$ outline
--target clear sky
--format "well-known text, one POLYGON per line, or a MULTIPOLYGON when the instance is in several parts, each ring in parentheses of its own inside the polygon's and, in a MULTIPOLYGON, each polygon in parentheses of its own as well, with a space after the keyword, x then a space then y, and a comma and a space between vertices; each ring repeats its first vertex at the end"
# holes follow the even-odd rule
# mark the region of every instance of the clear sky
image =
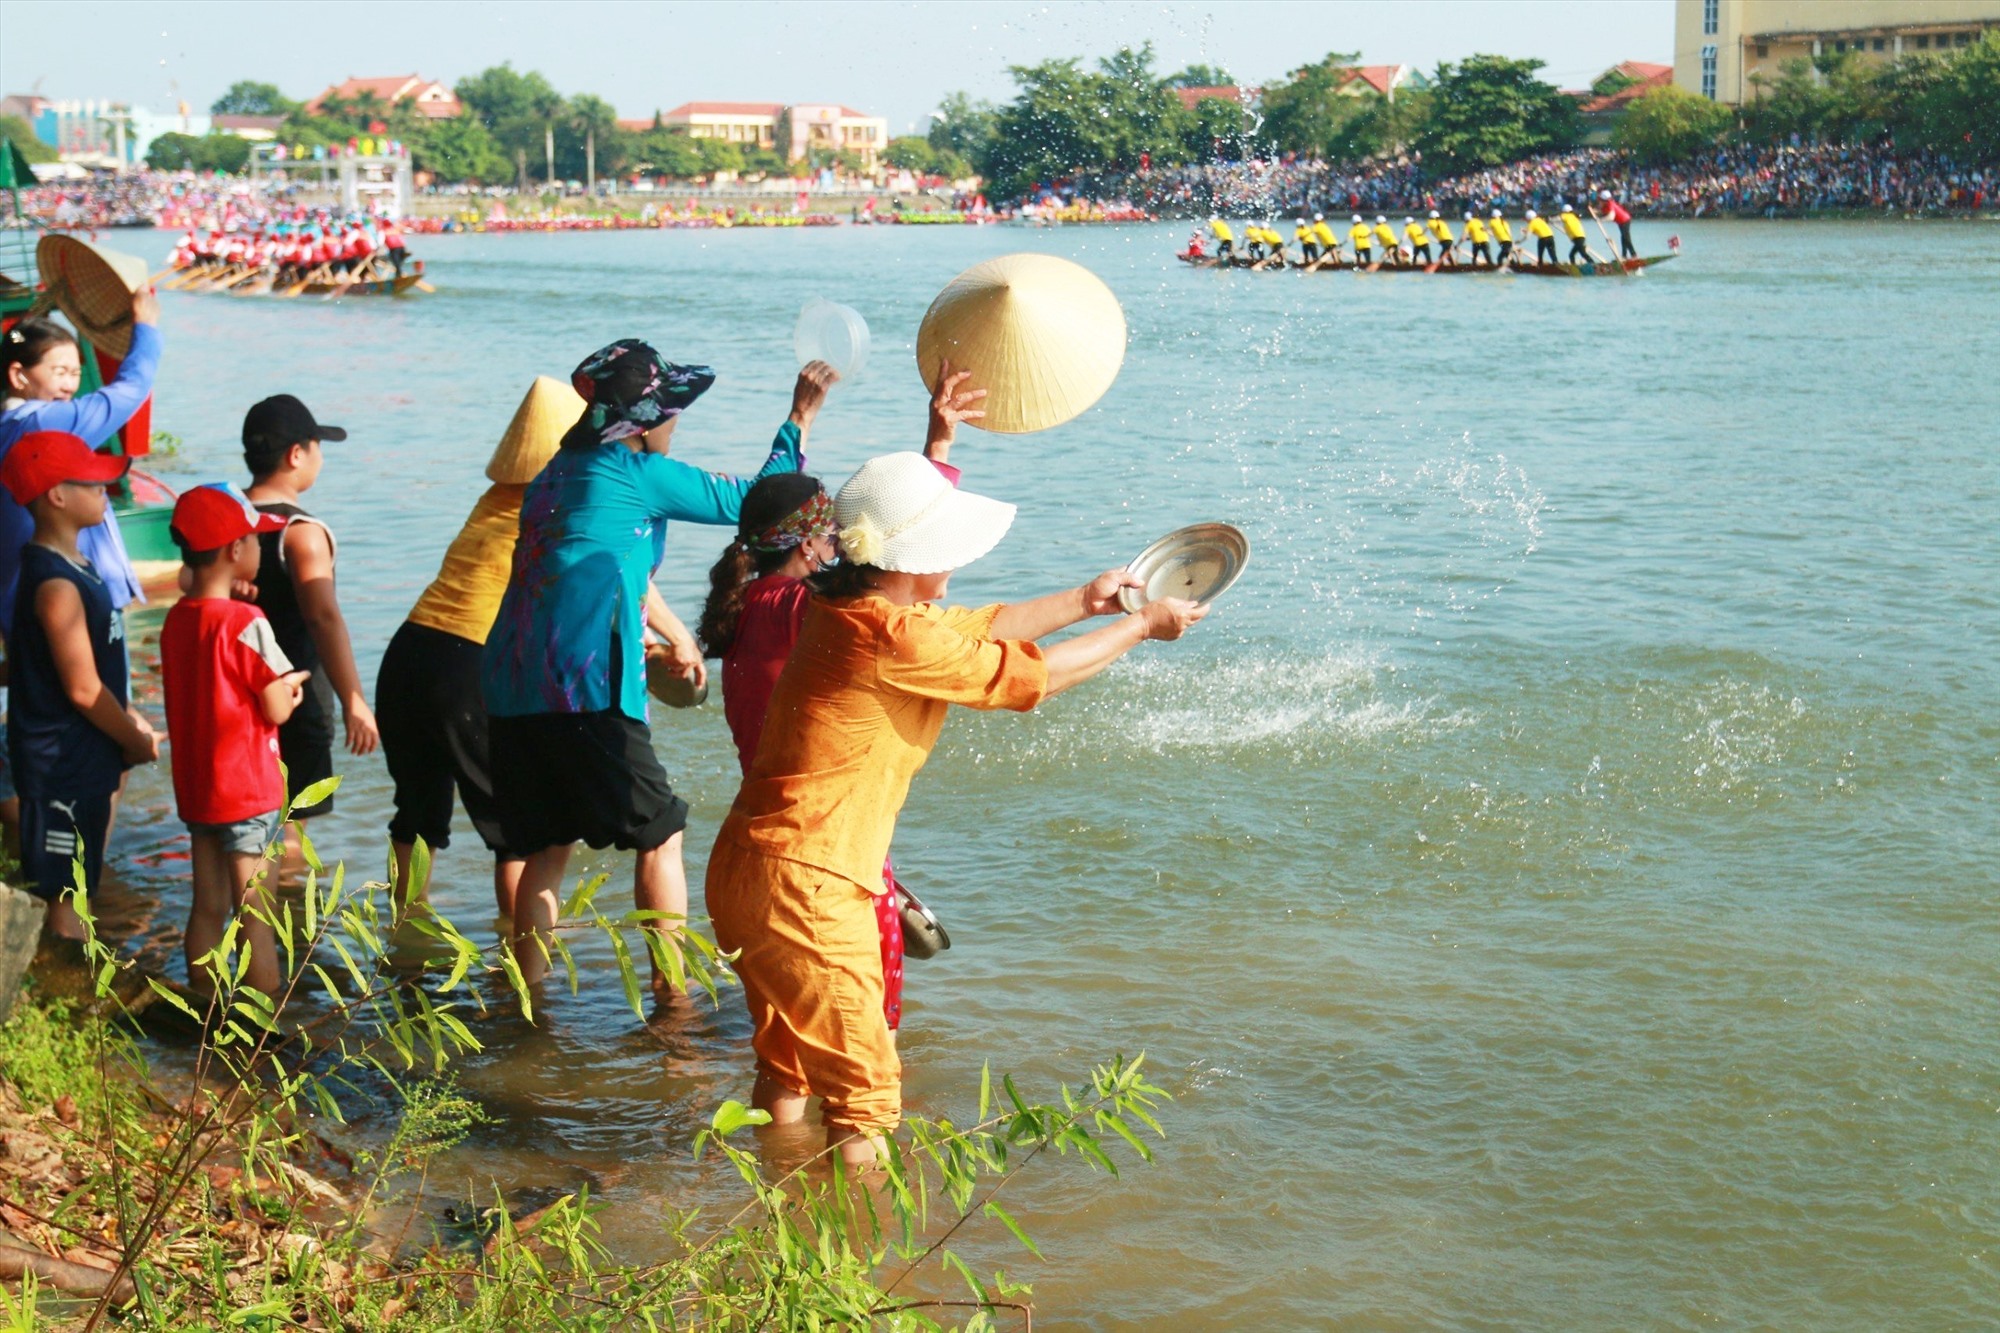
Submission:
POLYGON ((632 119, 690 100, 838 101, 890 119, 894 134, 918 126, 946 92, 960 89, 999 102, 1012 94, 1007 66, 1062 55, 1101 56, 1124 44, 1152 40, 1167 71, 1198 61, 1225 66, 1247 84, 1271 80, 1332 50, 1358 51, 1367 63, 1403 63, 1426 69, 1476 52, 1539 58, 1550 81, 1576 88, 1621 59, 1671 62, 1673 0, 1246 0, 1194 3, 852 0, 655 3, 644 0, 429 0, 224 3, 218 0, 0 0, 0 92, 126 100, 165 113, 181 98, 201 112, 237 78, 272 82, 301 100, 346 77, 415 73, 449 83, 500 61, 543 72, 563 93, 595 92, 632 119))

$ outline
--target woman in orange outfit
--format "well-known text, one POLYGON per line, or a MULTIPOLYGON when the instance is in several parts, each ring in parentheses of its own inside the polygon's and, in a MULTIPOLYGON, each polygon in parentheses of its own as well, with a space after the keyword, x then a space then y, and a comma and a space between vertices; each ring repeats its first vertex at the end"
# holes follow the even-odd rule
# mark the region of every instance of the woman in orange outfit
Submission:
POLYGON ((800 637, 773 693, 760 745, 709 860, 707 907, 721 947, 742 952, 735 965, 752 1015, 758 1072, 753 1102, 782 1124, 802 1120, 807 1096, 819 1095, 828 1139, 853 1164, 874 1160, 877 1141, 900 1121, 900 1064, 883 1012, 883 978, 873 897, 885 890, 881 868, 910 783, 937 740, 948 704, 1023 711, 1098 672, 1145 639, 1177 639, 1207 608, 1171 598, 1043 650, 1035 641, 1087 618, 1119 614, 1118 590, 1139 583, 1127 570, 1108 571, 1080 587, 1027 602, 971 610, 939 606, 952 571, 989 552, 1013 522, 1014 506, 955 489, 922 455, 911 452, 873 458, 842 488, 833 505, 842 563, 819 576, 800 637))

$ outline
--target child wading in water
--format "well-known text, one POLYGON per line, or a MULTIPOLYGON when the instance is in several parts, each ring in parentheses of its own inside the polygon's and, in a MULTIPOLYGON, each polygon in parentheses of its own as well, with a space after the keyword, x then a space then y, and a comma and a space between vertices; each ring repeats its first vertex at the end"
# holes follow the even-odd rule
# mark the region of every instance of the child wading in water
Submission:
MULTIPOLYGON (((816 478, 797 473, 773 475, 757 482, 745 496, 737 536, 710 571, 711 588, 697 631, 706 654, 721 658, 724 711, 746 776, 754 759, 773 690, 805 622, 812 594, 806 580, 834 560, 832 501, 816 478)), ((947 462, 958 424, 985 416, 972 405, 987 396, 984 390, 961 391, 969 372, 952 373, 947 362, 932 406, 924 453, 955 487, 961 472, 947 462)), ((875 894, 875 914, 881 945, 885 1019, 892 1034, 899 1030, 904 962, 902 926, 896 893, 875 894)), ((885 862, 884 879, 894 889, 893 865, 885 862)))
POLYGON ((130 709, 123 618, 103 577, 78 549, 79 533, 102 522, 108 507, 106 485, 123 477, 130 460, 95 453, 76 435, 46 430, 20 436, 0 464, 0 485, 34 517, 32 540, 21 549, 15 616, 9 634, 12 714, 8 739, 21 805, 22 872, 35 894, 50 902, 48 928, 59 937, 82 939, 82 921, 62 894, 73 885, 73 861, 83 863, 83 892, 93 891, 100 875, 116 792, 126 767, 157 760, 160 740, 143 717, 130 709))
MULTIPOLYGON (((262 610, 231 597, 235 584, 255 581, 261 562, 260 534, 283 531, 284 517, 259 513, 236 488, 225 483, 190 488, 175 505, 171 531, 190 573, 189 591, 165 617, 160 644, 176 801, 191 836, 193 895, 184 942, 190 985, 206 993, 211 981, 196 965, 222 938, 230 917, 263 890, 261 868, 267 850, 279 841, 286 795, 279 767, 279 729, 299 706, 307 673, 293 670, 262 610)), ((270 996, 283 982, 272 925, 250 913, 242 923, 252 953, 247 982, 270 996)))
MULTIPOLYGON (((251 407, 243 426, 244 457, 253 481, 246 494, 260 512, 286 520, 280 530, 261 533, 262 560, 257 577, 257 603, 268 617, 280 649, 292 665, 310 673, 302 701, 279 731, 280 754, 287 772, 287 803, 303 790, 333 775, 334 705, 336 697, 344 714, 347 746, 355 756, 373 752, 380 741, 376 719, 364 697, 347 627, 335 596, 335 540, 326 525, 299 506, 300 499, 317 481, 323 464, 322 441, 343 441, 345 429, 318 424, 303 403, 291 395, 276 395, 251 407)), ((293 811, 298 820, 332 812, 331 796, 309 808, 293 811)))

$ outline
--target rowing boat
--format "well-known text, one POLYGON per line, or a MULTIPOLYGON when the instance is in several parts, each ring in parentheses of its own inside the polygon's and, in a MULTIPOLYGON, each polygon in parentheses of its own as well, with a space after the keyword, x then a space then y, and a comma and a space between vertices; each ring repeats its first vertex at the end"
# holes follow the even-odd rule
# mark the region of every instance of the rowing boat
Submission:
MULTIPOLYGON (((1312 272, 1354 271, 1435 274, 1472 273, 1554 277, 1620 277, 1633 275, 1648 267, 1666 262, 1678 255, 1668 254, 1597 263, 1511 264, 1499 269, 1491 266, 1387 263, 1359 266, 1348 260, 1328 260, 1314 264, 1294 260, 1286 266, 1291 269, 1312 272)), ((1184 252, 1176 256, 1183 262, 1202 269, 1232 268, 1270 272, 1276 268, 1259 268, 1253 261, 1239 257, 1227 261, 1211 256, 1190 256, 1184 252)))
POLYGON ((232 277, 228 269, 201 270, 181 269, 186 276, 170 286, 189 292, 223 292, 233 295, 291 297, 395 296, 414 289, 422 291, 432 290, 424 280, 424 261, 412 259, 401 276, 394 275, 384 262, 371 271, 382 275, 344 282, 331 278, 310 280, 304 283, 275 281, 271 275, 237 272, 232 277))

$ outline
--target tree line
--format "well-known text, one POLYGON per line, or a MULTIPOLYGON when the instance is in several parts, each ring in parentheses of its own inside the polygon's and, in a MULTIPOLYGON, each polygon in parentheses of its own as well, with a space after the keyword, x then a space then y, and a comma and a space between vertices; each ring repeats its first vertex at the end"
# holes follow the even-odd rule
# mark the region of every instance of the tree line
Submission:
MULTIPOLYGON (((1482 54, 1438 65, 1421 87, 1402 87, 1386 98, 1356 85, 1357 53, 1336 51, 1267 84, 1249 104, 1228 96, 1183 97, 1183 90, 1237 87, 1229 71, 1203 64, 1163 73, 1148 42, 1090 63, 1076 56, 1011 67, 1016 96, 999 106, 958 92, 943 99, 926 133, 891 139, 882 157, 887 166, 951 178, 982 177, 996 197, 1013 197, 1084 174, 1289 155, 1346 163, 1415 154, 1440 174, 1491 166, 1575 147, 1586 134, 1578 100, 1538 77, 1543 62, 1482 54)), ((676 179, 862 166, 851 153, 820 150, 799 165, 759 146, 691 136, 655 117, 645 130, 620 127, 610 104, 593 94, 562 95, 541 74, 502 64, 459 81, 455 90, 467 115, 431 121, 408 101, 388 106, 370 93, 307 110, 267 83, 239 82, 210 108, 216 114, 282 115, 281 141, 308 149, 384 133, 404 143, 418 167, 444 180, 518 185, 639 173, 676 179)), ((1853 51, 1786 63, 1776 76, 1758 79, 1760 98, 1738 110, 1668 86, 1636 99, 1613 131, 1613 143, 1649 163, 1676 161, 1729 142, 1884 142, 1980 162, 2000 159, 2000 32, 1990 31, 1965 48, 1874 63, 1853 51)), ((213 133, 207 137, 163 136, 148 153, 152 166, 238 171, 247 161, 247 142, 213 133)), ((1607 75, 1593 92, 1617 92, 1621 76, 1607 75)))
POLYGON ((1932 151, 1968 163, 2000 162, 2000 30, 1989 30, 1977 41, 1949 53, 1911 52, 1891 62, 1874 62, 1851 50, 1783 62, 1776 76, 1752 75, 1759 95, 1739 111, 1676 88, 1660 89, 1637 100, 1615 130, 1614 143, 1650 165, 1668 164, 1732 141, 1752 143, 1817 142, 1858 143, 1893 142, 1899 149, 1932 151))
MULTIPOLYGON (((509 62, 460 80, 453 89, 466 114, 432 120, 408 99, 390 105, 368 89, 353 98, 329 98, 310 110, 269 83, 239 81, 211 106, 211 115, 282 116, 277 140, 292 148, 339 147, 364 136, 400 141, 417 167, 444 181, 515 185, 524 189, 559 181, 607 178, 636 173, 688 180, 721 172, 768 174, 833 166, 857 171, 861 161, 849 152, 815 149, 803 163, 789 163, 775 151, 755 145, 691 136, 682 128, 666 126, 657 110, 649 127, 635 130, 619 125, 613 105, 593 94, 562 95, 540 72, 515 70, 509 62)), ((207 136, 166 135, 153 142, 147 160, 155 168, 240 172, 248 162, 249 142, 213 131, 207 136)))

